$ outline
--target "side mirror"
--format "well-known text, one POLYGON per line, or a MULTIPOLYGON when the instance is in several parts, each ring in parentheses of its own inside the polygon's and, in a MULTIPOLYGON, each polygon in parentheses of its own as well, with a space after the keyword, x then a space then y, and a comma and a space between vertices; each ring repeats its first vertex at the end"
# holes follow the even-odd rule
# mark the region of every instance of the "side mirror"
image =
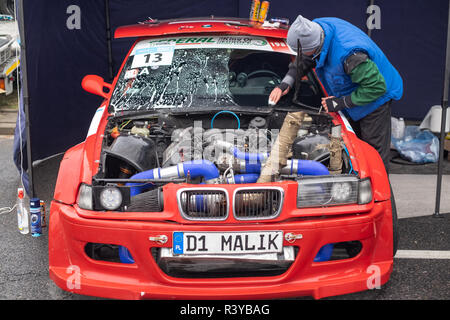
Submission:
POLYGON ((95 75, 88 75, 83 78, 82 83, 82 88, 86 91, 90 93, 98 95, 106 99, 108 96, 112 88, 112 84, 110 84, 106 83, 102 77, 95 75), (108 90, 108 92, 105 92, 104 90, 105 86, 108 90))

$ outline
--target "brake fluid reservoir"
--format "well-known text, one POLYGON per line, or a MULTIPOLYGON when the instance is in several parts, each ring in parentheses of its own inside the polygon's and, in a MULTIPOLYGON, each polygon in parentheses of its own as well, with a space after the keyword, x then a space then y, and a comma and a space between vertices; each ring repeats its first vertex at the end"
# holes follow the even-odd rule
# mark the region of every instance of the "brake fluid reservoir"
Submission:
POLYGON ((146 122, 140 121, 136 121, 135 120, 134 125, 131 130, 131 134, 133 135, 137 135, 148 138, 150 133, 148 128, 147 127, 148 123, 146 122))

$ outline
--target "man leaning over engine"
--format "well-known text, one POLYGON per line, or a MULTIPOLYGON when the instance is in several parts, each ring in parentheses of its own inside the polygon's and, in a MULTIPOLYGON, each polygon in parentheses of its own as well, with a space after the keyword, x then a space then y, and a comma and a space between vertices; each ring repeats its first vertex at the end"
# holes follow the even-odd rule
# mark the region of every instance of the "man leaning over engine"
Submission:
MULTIPOLYGON (((391 101, 400 99, 403 94, 403 82, 399 73, 392 65, 379 47, 363 32, 355 26, 341 19, 335 18, 319 18, 311 21, 299 15, 289 30, 287 40, 289 46, 296 52, 298 39, 303 53, 302 58, 302 74, 299 79, 313 68, 330 96, 322 99, 322 104, 327 112, 336 112, 341 111, 346 115, 358 137, 373 146, 379 153, 388 171, 391 136, 391 101)), ((269 99, 276 104, 293 86, 297 77, 296 60, 289 65, 289 70, 281 83, 272 91, 269 99)))

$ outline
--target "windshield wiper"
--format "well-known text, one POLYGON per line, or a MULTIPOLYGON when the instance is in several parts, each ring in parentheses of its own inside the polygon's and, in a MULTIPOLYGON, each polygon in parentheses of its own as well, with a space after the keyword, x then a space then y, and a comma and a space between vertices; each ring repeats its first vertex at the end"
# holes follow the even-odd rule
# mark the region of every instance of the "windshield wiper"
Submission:
POLYGON ((126 119, 135 118, 139 118, 139 117, 152 115, 157 116, 159 112, 155 110, 149 110, 135 111, 125 110, 123 111, 118 111, 113 115, 109 118, 111 119, 115 119, 128 118, 126 119))
POLYGON ((273 108, 269 107, 265 107, 243 106, 225 106, 221 107, 214 108, 202 107, 191 107, 187 108, 167 109, 168 114, 204 114, 208 113, 211 114, 217 112, 223 111, 224 110, 242 113, 245 114, 269 114, 273 112, 273 108))

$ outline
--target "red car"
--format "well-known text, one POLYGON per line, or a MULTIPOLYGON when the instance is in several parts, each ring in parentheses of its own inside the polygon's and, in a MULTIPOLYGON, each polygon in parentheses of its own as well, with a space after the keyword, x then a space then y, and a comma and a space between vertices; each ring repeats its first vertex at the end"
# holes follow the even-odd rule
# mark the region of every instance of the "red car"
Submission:
POLYGON ((82 88, 105 98, 94 116, 85 141, 68 150, 61 163, 50 214, 49 245, 49 269, 51 279, 62 289, 85 295, 125 299, 260 299, 305 296, 319 298, 372 289, 386 283, 392 271, 397 240, 395 203, 382 159, 372 147, 358 139, 343 114, 328 114, 319 109, 321 98, 327 95, 314 72, 300 79, 295 87, 274 106, 268 104, 269 94, 281 81, 296 53, 285 44, 288 26, 277 23, 257 24, 234 18, 207 18, 148 22, 116 29, 115 38, 137 37, 112 85, 105 83, 101 77, 89 75, 83 79, 82 88))

